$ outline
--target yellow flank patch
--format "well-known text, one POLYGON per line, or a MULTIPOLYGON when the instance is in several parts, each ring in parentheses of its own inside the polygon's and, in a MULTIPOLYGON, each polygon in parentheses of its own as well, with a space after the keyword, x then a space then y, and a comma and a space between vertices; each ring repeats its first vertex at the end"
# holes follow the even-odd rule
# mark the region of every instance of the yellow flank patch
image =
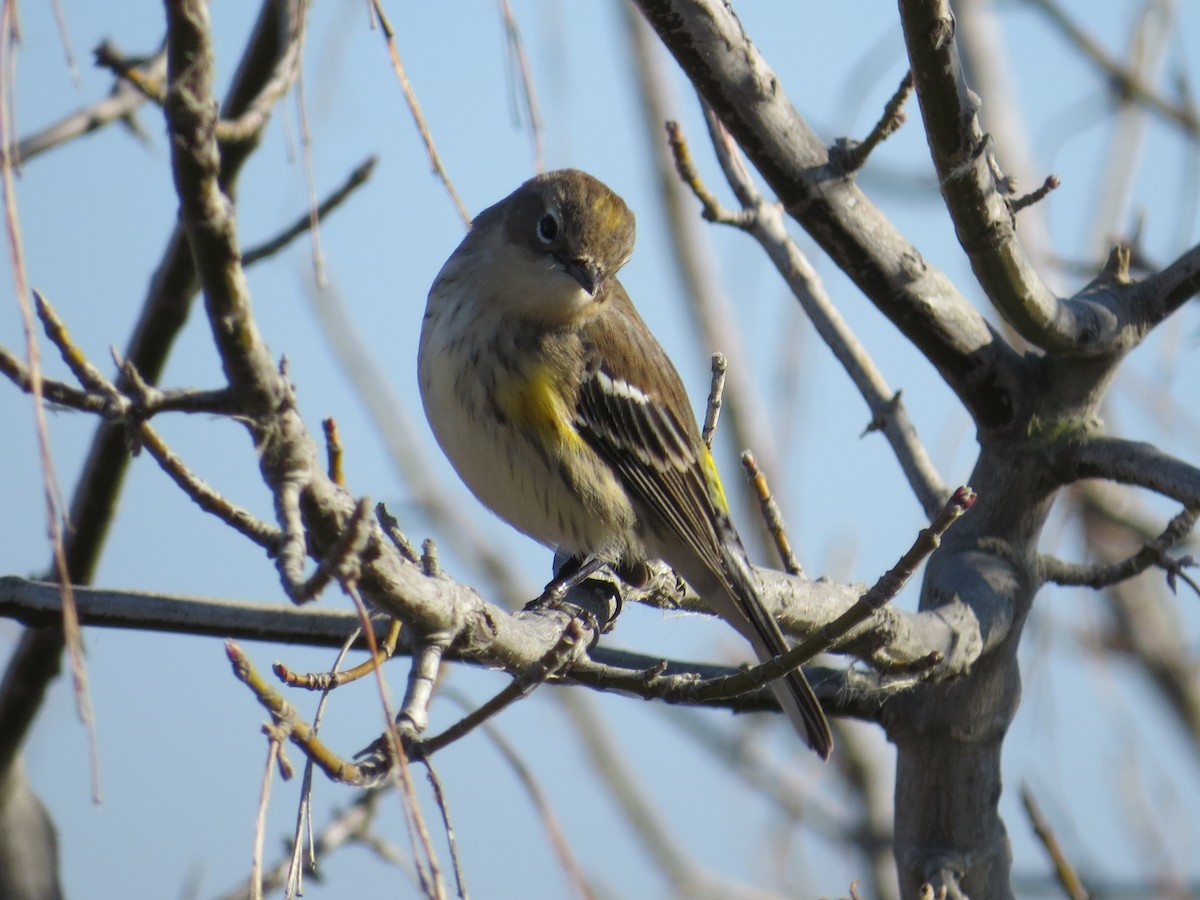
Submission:
POLYGON ((559 379, 549 367, 540 366, 525 374, 524 379, 519 375, 514 378, 498 392, 497 401, 502 411, 516 424, 534 434, 539 434, 546 438, 552 436, 561 445, 577 444, 582 440, 572 424, 570 413, 558 387, 559 379))
POLYGON ((705 480, 711 493, 718 503, 719 511, 728 514, 728 504, 716 465, 711 453, 707 448, 703 448, 700 458, 705 480))

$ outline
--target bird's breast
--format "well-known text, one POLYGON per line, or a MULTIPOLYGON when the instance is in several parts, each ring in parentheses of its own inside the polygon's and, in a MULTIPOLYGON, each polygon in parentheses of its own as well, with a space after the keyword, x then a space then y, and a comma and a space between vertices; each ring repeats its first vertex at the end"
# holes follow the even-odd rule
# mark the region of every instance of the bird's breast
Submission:
POLYGON ((479 500, 510 524, 542 543, 576 553, 624 556, 637 545, 634 511, 613 470, 580 435, 573 423, 569 369, 552 358, 518 350, 511 333, 498 323, 489 342, 468 342, 461 337, 455 315, 433 315, 425 318, 418 364, 420 387, 426 414, 437 441, 461 478, 479 500))

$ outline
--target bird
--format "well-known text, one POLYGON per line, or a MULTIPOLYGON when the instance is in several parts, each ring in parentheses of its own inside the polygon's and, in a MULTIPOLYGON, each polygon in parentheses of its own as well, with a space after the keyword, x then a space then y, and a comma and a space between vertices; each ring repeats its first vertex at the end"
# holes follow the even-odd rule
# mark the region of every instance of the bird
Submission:
MULTIPOLYGON (((559 169, 533 177, 477 216, 432 283, 420 332, 417 370, 423 408, 436 440, 462 480, 483 505, 524 534, 573 558, 610 564, 619 574, 644 572, 647 560, 661 559, 679 574, 709 607, 749 641, 761 662, 789 649, 779 625, 763 605, 761 587, 733 522, 713 457, 703 441, 680 375, 637 311, 616 275, 634 252, 636 218, 623 200, 596 177, 576 169, 559 169)), ((833 743, 828 721, 803 672, 798 667, 770 685, 799 736, 823 759, 829 758, 833 743)))

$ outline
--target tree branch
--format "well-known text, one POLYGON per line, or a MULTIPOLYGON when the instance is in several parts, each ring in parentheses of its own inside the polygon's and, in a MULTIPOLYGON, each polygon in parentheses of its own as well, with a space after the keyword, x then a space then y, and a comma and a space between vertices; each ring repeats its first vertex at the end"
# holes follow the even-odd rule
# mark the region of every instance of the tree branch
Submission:
MULTIPOLYGON (((756 239, 783 277, 817 331, 865 400, 872 418, 868 430, 880 430, 889 443, 927 518, 933 519, 950 493, 920 440, 897 391, 891 389, 868 352, 837 309, 818 274, 789 234, 777 204, 768 203, 755 187, 728 132, 706 106, 705 112, 711 138, 726 179, 743 207, 741 213, 717 219, 739 227, 756 239)), ((685 147, 676 153, 677 166, 702 201, 712 196, 700 188, 698 175, 685 169, 685 147)), ((677 128, 672 137, 672 148, 683 147, 677 128)), ((718 215, 709 204, 716 201, 706 201, 706 217, 718 215)))
MULTIPOLYGON (((9 161, 19 166, 48 151, 77 138, 123 120, 134 124, 133 113, 147 100, 143 94, 125 81, 120 81, 108 97, 78 109, 48 126, 28 135, 3 150, 0 160, 0 165, 6 165, 9 161)), ((159 53, 137 68, 145 77, 161 79, 165 73, 165 53, 159 53)))
POLYGON ((931 361, 981 425, 1002 425, 1010 421, 1012 405, 1001 364, 1015 363, 1015 355, 942 272, 929 265, 840 168, 789 99, 779 81, 726 5, 715 0, 637 0, 637 4, 702 96, 736 140, 789 212, 884 314, 931 361))
POLYGON ((1183 566, 1184 560, 1174 560, 1166 554, 1168 550, 1183 539, 1193 529, 1200 509, 1185 509, 1173 518, 1160 535, 1145 544, 1139 551, 1119 562, 1103 564, 1074 564, 1053 557, 1045 556, 1039 558, 1039 569, 1044 580, 1063 585, 1082 585, 1098 588, 1111 586, 1137 576, 1152 566, 1160 566, 1170 573, 1183 566))
POLYGON ((1146 331, 1146 294, 1128 280, 1127 253, 1123 263, 1115 259, 1078 295, 1060 300, 1035 271, 1017 236, 1015 213, 1024 200, 1013 198, 1012 188, 992 153, 991 138, 983 133, 977 114, 982 102, 966 85, 955 36, 955 19, 948 0, 904 0, 900 3, 901 17, 933 162, 938 172, 942 193, 959 241, 990 301, 1022 337, 1044 350, 1077 354, 1096 355, 1123 352, 1138 342, 1146 331))
POLYGON ((1200 244, 1188 250, 1166 268, 1138 283, 1137 288, 1143 299, 1147 324, 1156 324, 1177 310, 1186 302, 1200 293, 1200 244))
POLYGON ((1112 84, 1113 91, 1121 99, 1132 98, 1165 119, 1174 123, 1191 135, 1200 134, 1200 115, 1195 108, 1173 103, 1163 97, 1134 72, 1108 53, 1076 23, 1070 19, 1057 3, 1046 0, 1024 0, 1029 4, 1041 10, 1049 22, 1059 29, 1063 36, 1099 69, 1112 84))
POLYGON ((1098 436, 1079 440, 1065 440, 1055 450, 1055 465, 1065 477, 1067 483, 1086 478, 1106 479, 1147 489, 1177 501, 1186 508, 1200 507, 1200 469, 1161 451, 1152 444, 1104 436, 1098 436))
MULTIPOLYGON (((72 527, 64 537, 67 569, 73 583, 88 583, 97 564, 130 459, 129 435, 123 424, 109 421, 98 426, 71 503, 69 517, 72 527)), ((191 252, 179 227, 170 236, 124 356, 149 384, 158 381, 175 339, 186 320, 197 285, 191 252)), ((47 627, 24 632, 0 683, 0 733, 6 737, 5 746, 18 746, 37 712, 49 681, 57 675, 64 637, 60 628, 47 627)), ((262 34, 275 30, 281 17, 300 15, 300 4, 293 0, 265 0, 225 105, 227 115, 236 115, 259 91, 259 86, 274 73, 281 48, 276 41, 261 40, 262 34)), ((254 143, 247 142, 221 160, 221 183, 231 190, 254 143)), ((0 764, 8 761, 8 755, 0 752, 0 764)))

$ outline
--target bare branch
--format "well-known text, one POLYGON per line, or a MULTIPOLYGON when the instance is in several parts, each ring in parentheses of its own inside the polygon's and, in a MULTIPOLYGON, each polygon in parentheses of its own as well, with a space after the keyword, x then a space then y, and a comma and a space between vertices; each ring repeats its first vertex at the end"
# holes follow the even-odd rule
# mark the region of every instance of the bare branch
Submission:
POLYGON ((1064 439, 1057 448, 1056 461, 1067 482, 1088 478, 1101 478, 1148 489, 1175 500, 1188 509, 1200 506, 1200 469, 1163 452, 1151 444, 1104 436, 1096 436, 1080 440, 1064 439))
POLYGON ((110 41, 106 39, 94 48, 93 55, 96 66, 109 70, 120 79, 121 84, 130 86, 144 99, 161 106, 165 95, 165 51, 161 51, 147 63, 144 59, 127 57, 110 41))
MULTIPOLYGON (((543 825, 550 843, 569 881, 576 889, 583 900, 595 900, 595 894, 571 848, 552 806, 537 779, 537 775, 524 761, 513 746, 492 723, 486 722, 482 724, 482 730, 511 768, 528 794, 543 825)), ((469 710, 472 706, 451 688, 445 692, 465 710, 469 710)))
POLYGON ((1200 244, 1191 248, 1163 270, 1148 277, 1137 285, 1148 324, 1156 324, 1178 309, 1186 302, 1200 292, 1200 244))
MULTIPOLYGON (((145 95, 122 80, 109 96, 72 112, 48 126, 21 139, 7 148, 0 157, 0 167, 10 160, 19 166, 50 150, 119 121, 131 122, 133 113, 145 102, 145 95)), ((148 80, 162 80, 165 75, 166 53, 162 51, 138 66, 139 73, 148 80)))
MULTIPOLYGON (((358 794, 344 810, 336 811, 314 840, 314 858, 327 859, 337 850, 349 844, 363 844, 377 851, 377 855, 404 871, 415 881, 409 862, 399 853, 387 852, 372 832, 378 797, 381 792, 377 789, 366 789, 358 794)), ((285 885, 292 864, 289 856, 264 870, 262 881, 264 891, 270 891, 285 885)), ((221 895, 221 900, 247 900, 251 887, 248 882, 221 895)))
POLYGON ((469 215, 438 155, 416 94, 409 81, 396 45, 394 32, 379 0, 371 0, 371 10, 379 23, 396 76, 427 152, 432 169, 442 182, 449 196, 465 225, 469 225, 471 220, 469 215))
POLYGON ((1056 876, 1063 890, 1070 900, 1087 900, 1089 895, 1083 886, 1074 868, 1069 861, 1050 824, 1042 813, 1028 784, 1021 787, 1021 798, 1026 812, 1037 836, 1042 843, 1053 864, 1056 876))
POLYGON ((774 498, 765 475, 760 469, 752 452, 744 451, 741 458, 746 475, 752 486, 753 492, 759 503, 765 525, 773 539, 773 543, 781 564, 786 573, 793 576, 800 576, 804 573, 792 550, 785 523, 780 509, 774 498))
POLYGON ((797 642, 787 652, 740 675, 721 679, 720 683, 695 687, 699 698, 719 698, 743 692, 775 680, 834 644, 897 595, 919 565, 939 547, 944 532, 974 505, 976 496, 970 488, 960 486, 928 528, 922 529, 916 541, 894 566, 880 578, 872 588, 861 596, 856 604, 836 619, 797 642))
POLYGON ((280 251, 297 238, 307 233, 312 228, 314 221, 321 222, 356 190, 367 182, 373 173, 377 160, 377 156, 371 156, 350 172, 345 182, 319 203, 313 211, 306 211, 296 221, 273 238, 244 250, 242 256, 242 266, 248 267, 280 251))
POLYGON ((981 370, 1013 360, 1010 350, 942 273, 930 265, 855 185, 832 164, 827 149, 792 104, 779 79, 765 61, 730 9, 718 0, 637 0, 637 5, 688 76, 791 214, 881 311, 927 356, 980 423, 1006 421, 1009 413, 999 382, 982 383, 973 376, 981 370))
POLYGON ((556 643, 545 655, 526 671, 514 678, 513 682, 471 713, 439 734, 413 741, 410 751, 414 756, 428 756, 462 738, 509 706, 563 671, 569 671, 573 664, 586 653, 587 643, 591 630, 583 626, 578 618, 572 618, 556 643))
MULTIPOLYGON (((696 219, 694 207, 675 173, 666 147, 661 139, 663 123, 674 117, 672 109, 676 104, 668 91, 669 81, 660 70, 662 54, 651 32, 632 7, 625 4, 623 16, 638 85, 641 118, 655 164, 656 182, 670 227, 668 232, 673 260, 684 287, 691 319, 706 351, 721 351, 731 363, 724 384, 726 427, 734 453, 752 447, 766 472, 779 472, 779 451, 774 427, 750 365, 752 345, 747 345, 738 303, 745 301, 723 288, 703 224, 696 219)), ((747 517, 758 523, 756 507, 744 491, 736 493, 747 517)), ((757 533, 766 545, 770 537, 761 531, 757 533)))
POLYGON ((397 723, 403 735, 417 736, 422 734, 428 726, 429 712, 443 657, 449 645, 450 635, 425 635, 415 644, 412 655, 413 660, 408 677, 405 695, 402 701, 397 723))
POLYGON ((1119 99, 1131 98, 1141 103, 1166 120, 1172 122, 1192 135, 1200 134, 1200 115, 1194 107, 1171 102, 1105 51, 1101 44, 1090 37, 1076 22, 1072 21, 1061 7, 1051 0, 1027 0, 1030 4, 1040 9, 1051 23, 1086 57, 1110 80, 1119 99))
POLYGON ((1160 566, 1169 572, 1180 565, 1180 561, 1172 560, 1165 552, 1185 538, 1195 525, 1200 509, 1185 509, 1174 517, 1159 536, 1148 542, 1136 553, 1117 563, 1093 565, 1072 564, 1052 557, 1041 557, 1039 564, 1044 580, 1063 585, 1084 585, 1096 588, 1107 587, 1134 577, 1152 566, 1160 566))
MULTIPOLYGON (((739 213, 728 214, 729 222, 742 228, 759 242, 789 286, 822 339, 830 348, 866 401, 872 417, 870 430, 880 430, 889 442, 928 518, 935 516, 949 493, 918 436, 898 393, 892 391, 870 355, 847 324, 811 264, 788 233, 778 206, 767 202, 757 190, 728 133, 716 118, 706 111, 706 119, 717 155, 727 179, 744 209, 739 213)), ((677 156, 682 171, 686 173, 682 158, 677 156)), ((689 183, 699 183, 694 175, 689 183)), ((672 145, 683 147, 681 140, 672 145)))
POLYGON ((1077 296, 1060 300, 1034 270, 1017 236, 1014 216, 1019 205, 1027 205, 1028 199, 1015 200, 994 156, 990 139, 982 130, 977 114, 982 101, 968 88, 961 67, 949 0, 906 0, 899 5, 932 157, 939 175, 943 197, 956 228, 958 239, 990 301, 1023 338, 1046 350, 1088 355, 1121 354, 1145 334, 1145 295, 1124 280, 1103 273, 1077 296))
MULTIPOLYGON (((71 385, 42 378, 40 382, 43 396, 49 402, 81 411, 102 414, 109 412, 110 398, 105 394, 83 391, 71 385)), ((26 393, 32 393, 34 387, 33 376, 28 366, 16 356, 6 349, 0 346, 0 372, 10 379, 16 387, 26 393)))
MULTIPOLYGON (((68 514, 73 528, 65 534, 66 563, 71 580, 78 584, 91 580, 130 460, 128 433, 122 424, 107 421, 99 427, 91 445, 68 514)), ((185 322, 197 284, 192 255, 179 228, 168 238, 165 253, 151 280, 149 292, 125 355, 149 383, 158 381, 175 339, 185 322)), ((58 675, 58 661, 63 648, 63 631, 50 626, 24 632, 0 686, 0 735, 18 746, 38 709, 49 681, 58 675)), ((263 32, 276 28, 280 17, 299 15, 299 4, 285 0, 265 0, 230 90, 225 113, 233 115, 258 92, 256 87, 275 70, 278 43, 260 39, 263 32)), ((254 144, 250 142, 221 157, 221 183, 231 191, 254 144)))
POLYGON ((867 137, 862 142, 840 141, 837 145, 837 152, 840 157, 840 161, 847 171, 856 171, 864 165, 875 147, 901 127, 906 119, 903 107, 914 86, 913 76, 910 69, 905 75, 896 91, 885 106, 883 114, 867 137))
POLYGON ((728 369, 728 362, 723 353, 714 352, 711 359, 711 375, 710 388, 701 435, 705 446, 711 450, 720 413, 723 402, 723 394, 725 381, 728 369))

